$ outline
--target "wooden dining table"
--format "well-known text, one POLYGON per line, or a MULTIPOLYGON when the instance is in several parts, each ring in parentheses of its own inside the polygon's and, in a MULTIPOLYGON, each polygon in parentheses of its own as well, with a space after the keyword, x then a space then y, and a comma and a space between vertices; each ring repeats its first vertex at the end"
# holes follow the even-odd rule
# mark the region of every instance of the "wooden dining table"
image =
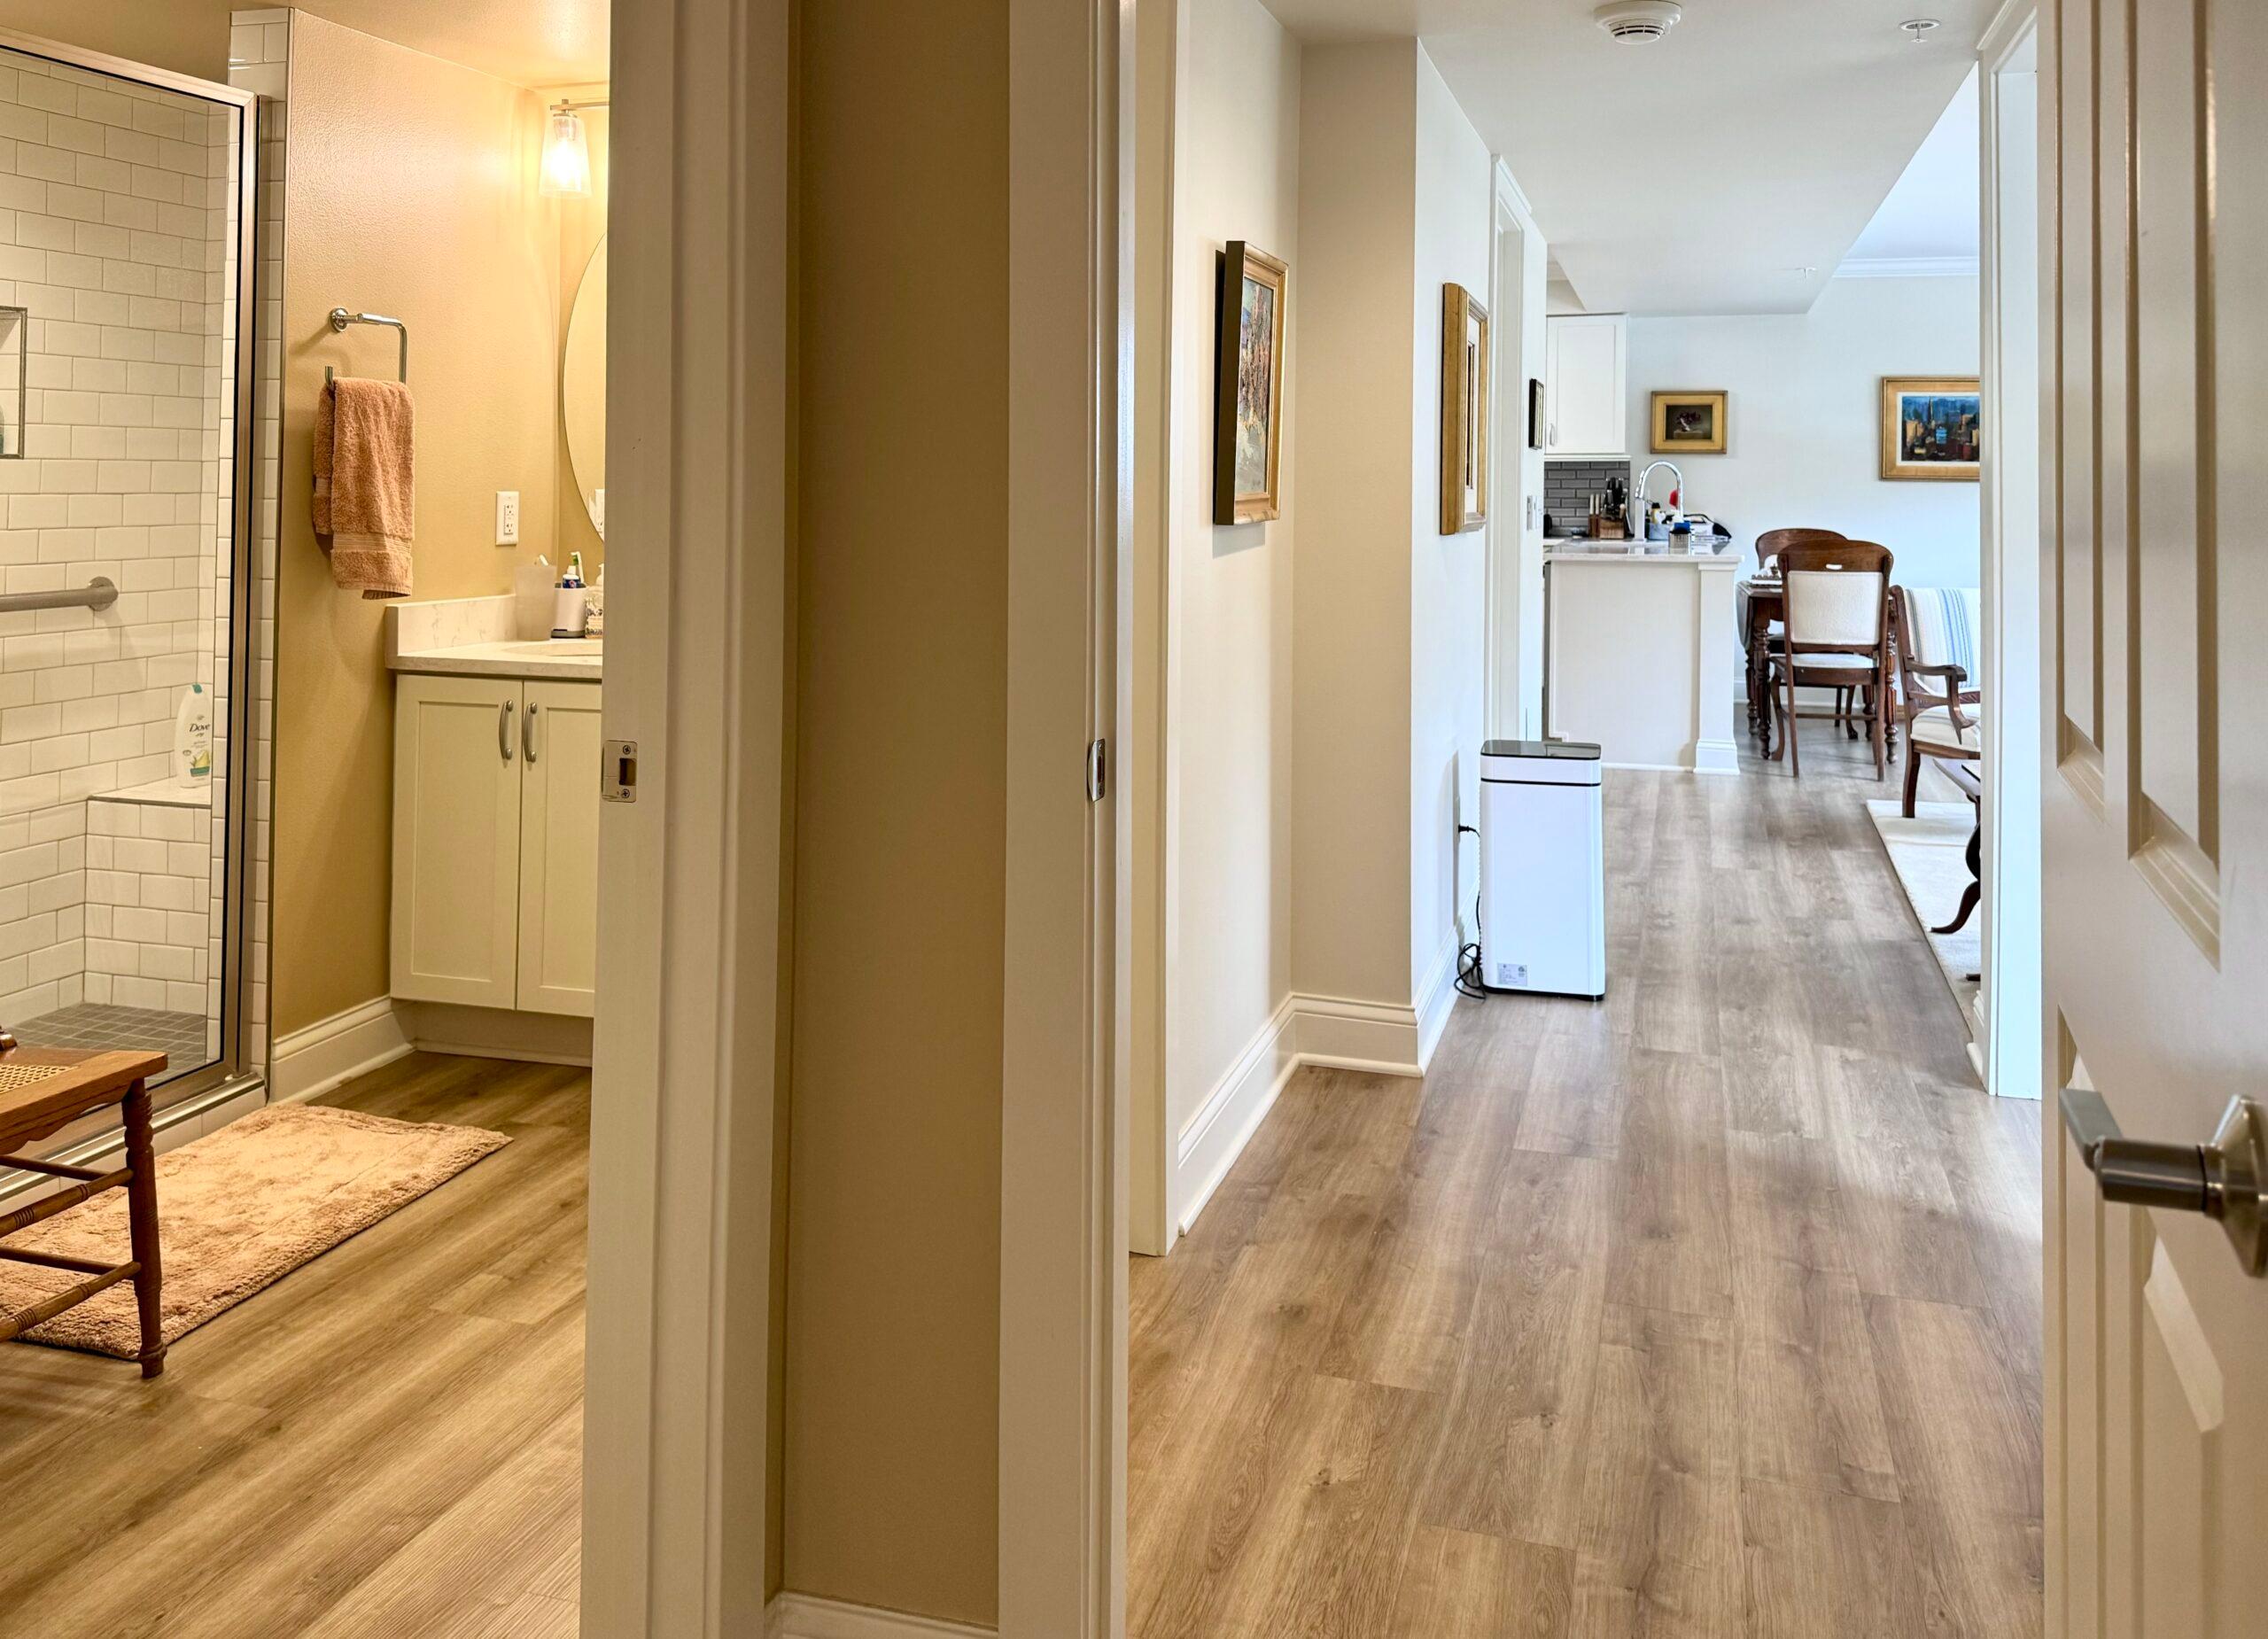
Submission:
MULTIPOLYGON (((1784 585, 1778 575, 1759 575, 1740 579, 1736 585, 1736 619, 1746 655, 1747 711, 1750 730, 1759 737, 1764 755, 1771 754, 1774 716, 1771 686, 1769 637, 1771 624, 1784 619, 1784 585)), ((1885 750, 1894 758, 1899 715, 1895 707, 1896 668, 1893 664, 1889 676, 1893 697, 1884 717, 1885 750)), ((1893 656, 1898 651, 1897 601, 1889 603, 1887 640, 1893 656)))

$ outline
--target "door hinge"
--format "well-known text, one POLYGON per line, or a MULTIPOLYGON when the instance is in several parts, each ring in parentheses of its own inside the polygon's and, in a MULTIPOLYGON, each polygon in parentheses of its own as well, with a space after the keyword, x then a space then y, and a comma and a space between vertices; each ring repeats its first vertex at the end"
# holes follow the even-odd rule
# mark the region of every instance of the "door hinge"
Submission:
POLYGON ((1086 786, 1087 798, 1091 803, 1102 801, 1107 790, 1107 742, 1099 738, 1090 742, 1086 751, 1086 786))
POLYGON ((603 742, 602 769, 602 796, 608 801, 634 803, 637 799, 637 742, 625 740, 610 740, 603 742))

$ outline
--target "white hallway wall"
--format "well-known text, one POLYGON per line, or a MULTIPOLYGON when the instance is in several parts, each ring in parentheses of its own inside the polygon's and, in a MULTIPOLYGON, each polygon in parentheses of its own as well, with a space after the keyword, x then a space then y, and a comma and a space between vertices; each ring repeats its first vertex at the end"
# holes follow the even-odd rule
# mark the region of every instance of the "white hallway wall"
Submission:
POLYGON ((1467 851, 1462 874, 1456 824, 1476 821, 1486 675, 1487 537, 1485 532, 1441 534, 1440 467, 1442 287, 1456 283, 1485 307, 1489 303, 1495 183, 1491 154, 1422 48, 1416 54, 1416 257, 1412 346, 1417 385, 1411 429, 1410 692, 1410 995, 1422 1010, 1430 1003, 1445 1018, 1444 990, 1457 944, 1457 905, 1468 902, 1477 883, 1478 850, 1467 851))
POLYGON ((1754 536, 1777 526, 1821 526, 1887 545, 1896 556, 1895 579, 1915 586, 1977 586, 1981 571, 1978 486, 1970 483, 1885 481, 1879 478, 1879 381, 1884 376, 1974 376, 1979 369, 1979 283, 1975 276, 1830 280, 1810 313, 1801 315, 1631 319, 1628 345, 1629 420, 1634 460, 1643 466, 1649 438, 1651 392, 1662 389, 1722 389, 1729 393, 1727 454, 1678 458, 1688 481, 1687 505, 1727 520, 1752 569, 1754 536))
POLYGON ((1248 1112, 1225 1108, 1239 1069, 1271 1089, 1290 1045, 1269 1039, 1291 987, 1293 590, 1300 441, 1290 389, 1301 362, 1296 330, 1301 287, 1298 221, 1301 48, 1257 0, 1184 0, 1176 172, 1168 671, 1169 711, 1166 1097, 1169 1143, 1190 1162, 1175 1192, 1177 1208, 1223 1168, 1248 1112), (1220 251, 1240 238, 1290 263, 1281 516, 1272 522, 1217 527, 1212 521, 1215 322, 1220 251))

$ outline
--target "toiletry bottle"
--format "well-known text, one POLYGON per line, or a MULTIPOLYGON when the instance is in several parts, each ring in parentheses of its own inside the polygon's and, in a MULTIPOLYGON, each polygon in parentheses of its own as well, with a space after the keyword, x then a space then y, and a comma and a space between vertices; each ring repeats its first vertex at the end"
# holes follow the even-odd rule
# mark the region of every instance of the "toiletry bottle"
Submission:
POLYGON ((177 709, 174 746, 174 766, 177 785, 190 788, 211 777, 213 764, 213 730, 211 698, 200 683, 191 683, 177 709))
POLYGON ((558 586, 555 599, 552 638, 556 640, 579 639, 584 636, 588 593, 583 579, 579 552, 571 554, 569 565, 558 586))
POLYGON ((586 637, 595 639, 603 637, 606 565, 601 563, 595 584, 591 589, 586 610, 584 632, 586 637))

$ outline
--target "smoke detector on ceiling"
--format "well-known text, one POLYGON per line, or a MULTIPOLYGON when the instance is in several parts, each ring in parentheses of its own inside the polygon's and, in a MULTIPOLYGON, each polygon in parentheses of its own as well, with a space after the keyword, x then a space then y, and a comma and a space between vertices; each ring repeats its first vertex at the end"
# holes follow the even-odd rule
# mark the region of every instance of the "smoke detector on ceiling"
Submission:
POLYGON ((1617 42, 1633 43, 1650 43, 1662 39, 1682 17, 1682 7, 1673 0, 1617 0, 1600 7, 1593 13, 1598 26, 1617 42))

